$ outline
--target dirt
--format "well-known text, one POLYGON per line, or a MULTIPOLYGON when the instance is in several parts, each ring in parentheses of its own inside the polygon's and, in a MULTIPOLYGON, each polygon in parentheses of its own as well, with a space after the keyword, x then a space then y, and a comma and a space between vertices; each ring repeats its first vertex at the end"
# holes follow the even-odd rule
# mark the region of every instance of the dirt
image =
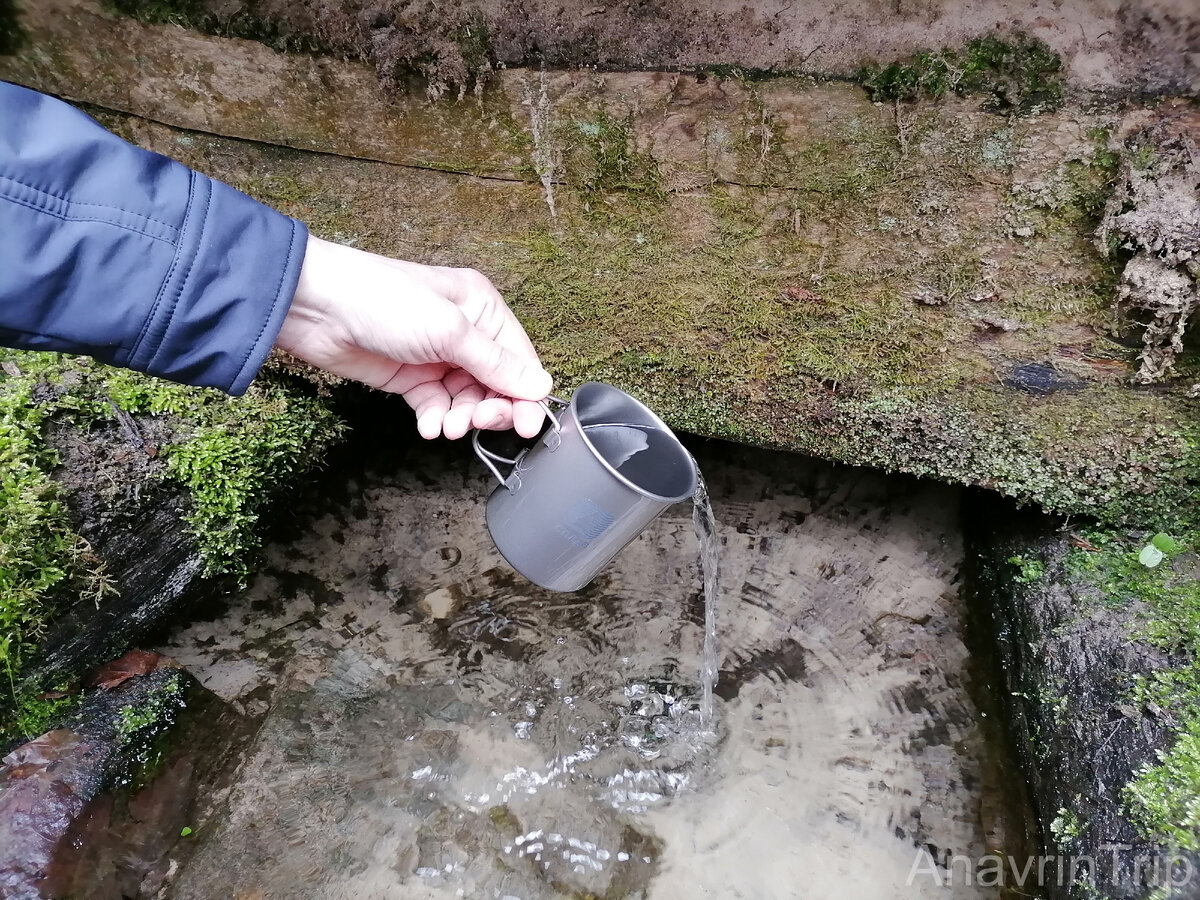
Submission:
POLYGON ((391 0, 179 0, 121 0, 117 6, 158 18, 178 5, 186 18, 218 33, 259 38, 280 48, 320 48, 334 54, 372 61, 384 85, 397 86, 414 74, 425 78, 432 94, 479 87, 499 67, 519 65, 616 69, 697 69, 734 66, 756 71, 784 71, 850 76, 864 63, 899 59, 924 49, 960 45, 980 34, 1026 32, 1062 55, 1070 84, 1083 89, 1143 92, 1186 92, 1200 86, 1200 12, 1191 0, 1062 0, 1045 4, 1003 0, 845 0, 824 4, 779 0, 751 4, 734 0, 708 0, 680 6, 657 0, 601 4, 591 0, 456 0, 440 3, 391 0))

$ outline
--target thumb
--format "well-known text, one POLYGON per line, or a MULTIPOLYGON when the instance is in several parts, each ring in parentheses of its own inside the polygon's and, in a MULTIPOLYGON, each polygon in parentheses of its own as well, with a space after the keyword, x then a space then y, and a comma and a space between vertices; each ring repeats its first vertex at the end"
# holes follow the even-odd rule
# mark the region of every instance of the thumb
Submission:
POLYGON ((460 335, 450 350, 447 360, 467 371, 483 384, 501 394, 513 398, 537 401, 545 398, 552 390, 552 378, 541 366, 537 359, 517 354, 486 336, 474 326, 468 326, 460 335))

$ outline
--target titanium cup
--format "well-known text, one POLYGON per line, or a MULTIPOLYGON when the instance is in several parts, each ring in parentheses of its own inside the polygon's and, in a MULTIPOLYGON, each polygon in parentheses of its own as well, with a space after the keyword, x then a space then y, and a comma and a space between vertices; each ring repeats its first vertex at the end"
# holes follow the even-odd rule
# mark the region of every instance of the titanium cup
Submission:
POLYGON ((691 497, 699 484, 696 463, 671 430, 647 407, 623 391, 604 383, 590 382, 579 387, 569 401, 549 398, 565 408, 557 415, 544 403, 551 424, 534 445, 509 460, 480 446, 478 430, 473 435, 473 448, 500 482, 487 501, 486 522, 497 549, 516 571, 538 586, 557 591, 576 591, 584 586, 667 507, 691 497), (496 463, 513 466, 506 478, 496 463))

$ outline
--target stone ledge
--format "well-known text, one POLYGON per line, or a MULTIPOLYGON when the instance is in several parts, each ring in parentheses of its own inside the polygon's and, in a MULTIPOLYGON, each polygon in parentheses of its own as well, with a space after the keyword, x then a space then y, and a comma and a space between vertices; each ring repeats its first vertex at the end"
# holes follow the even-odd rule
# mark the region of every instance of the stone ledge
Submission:
POLYGON ((1116 268, 1094 248, 1093 229, 1121 140, 1149 121, 1170 117, 1196 128, 1186 104, 1068 109, 1024 119, 999 118, 969 99, 890 106, 874 104, 854 85, 665 73, 503 72, 478 99, 429 101, 425 94, 385 96, 364 64, 273 52, 263 45, 115 18, 87 0, 59 0, 24 12, 30 41, 20 55, 0 61, 0 75, 106 110, 104 122, 143 146, 174 156, 310 223, 315 233, 388 255, 479 268, 494 278, 521 317, 564 390, 587 379, 606 380, 641 394, 681 429, 994 489, 1062 512, 1160 520, 1195 496, 1196 403, 1186 397, 1187 382, 1137 391, 1128 386, 1134 353, 1110 334, 1116 268))

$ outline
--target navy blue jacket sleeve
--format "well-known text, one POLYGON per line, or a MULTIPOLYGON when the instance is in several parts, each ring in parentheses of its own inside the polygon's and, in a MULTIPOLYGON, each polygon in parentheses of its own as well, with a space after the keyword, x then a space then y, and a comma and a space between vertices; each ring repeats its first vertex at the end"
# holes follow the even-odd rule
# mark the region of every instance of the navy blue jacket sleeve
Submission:
POLYGON ((298 281, 308 234, 304 226, 231 188, 160 155, 133 147, 69 105, 21 87, 0 82, 0 344, 23 348, 85 353, 105 362, 196 385, 214 386, 234 395, 244 393, 274 343, 298 281))

